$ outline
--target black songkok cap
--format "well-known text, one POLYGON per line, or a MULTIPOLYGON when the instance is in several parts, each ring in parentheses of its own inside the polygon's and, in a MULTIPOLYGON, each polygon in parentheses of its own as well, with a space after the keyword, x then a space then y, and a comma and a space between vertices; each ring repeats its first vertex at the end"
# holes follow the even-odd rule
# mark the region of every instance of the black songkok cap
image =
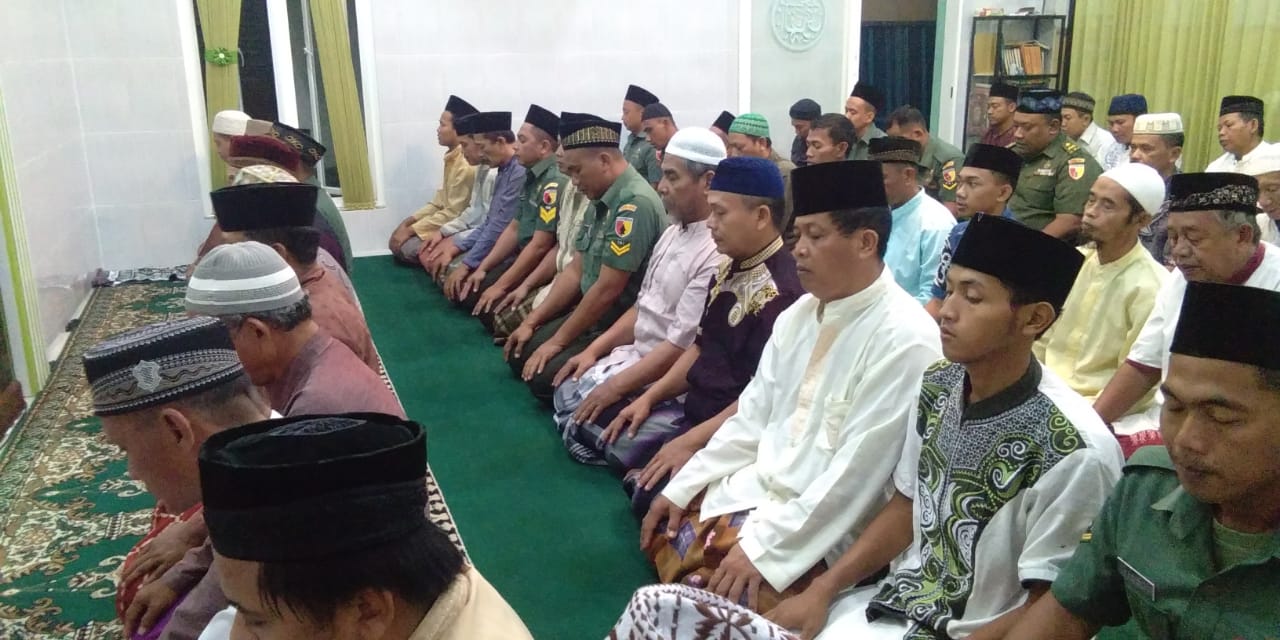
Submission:
POLYGON ((1032 300, 1048 302, 1056 309, 1061 309, 1069 294, 1084 260, 1083 254, 1065 242, 1016 221, 978 213, 970 222, 952 256, 951 263, 990 275, 1028 292, 1032 300))
POLYGON ((318 186, 304 183, 263 183, 227 187, 213 191, 210 195, 215 215, 221 230, 230 232, 291 227, 311 227, 315 222, 318 186))
POLYGON ((556 114, 535 104, 530 106, 525 119, 525 122, 541 130, 553 139, 558 138, 560 123, 560 117, 556 114))
POLYGON ((1280 293, 1266 289, 1209 282, 1189 282, 1185 291, 1179 317, 1170 348, 1171 353, 1250 365, 1270 370, 1280 370, 1280 343, 1244 339, 1243 336, 1268 335, 1280 324, 1280 293))
POLYGON ((641 87, 634 85, 629 85, 625 95, 625 100, 638 104, 642 107, 646 107, 652 104, 660 102, 657 96, 641 87))
POLYGON ((449 112, 455 120, 473 114, 478 113, 478 109, 463 99, 455 95, 450 95, 446 104, 445 110, 449 112))
POLYGON ((791 173, 794 216, 824 213, 835 211, 875 207, 889 208, 884 188, 883 175, 880 162, 869 160, 846 160, 837 162, 817 164, 797 168, 791 173))
POLYGON ((561 119, 560 134, 561 145, 565 151, 579 148, 606 147, 618 147, 621 139, 621 123, 611 122, 590 114, 573 114, 561 119))
POLYGON ((883 92, 879 89, 865 82, 859 81, 855 85, 850 95, 852 97, 858 97, 870 104, 877 113, 884 111, 886 107, 886 98, 883 92))
POLYGON ((1009 148, 979 143, 974 143, 970 148, 961 166, 984 169, 1001 174, 1009 180, 1015 188, 1023 166, 1023 159, 1015 152, 1009 148))
POLYGON ((654 103, 644 107, 642 114, 642 120, 647 120, 657 118, 672 118, 672 114, 668 108, 661 103, 654 103))
POLYGON ((468 117, 467 127, 472 134, 498 133, 512 130, 512 114, 508 112, 480 112, 468 117))
POLYGON ((1167 195, 1169 212, 1204 211, 1222 210, 1256 214, 1259 194, 1259 185, 1255 177, 1234 173, 1182 173, 1171 176, 1167 195))
POLYGON ((821 106, 815 101, 809 98, 805 98, 798 101, 792 105, 789 111, 789 117, 793 119, 811 121, 817 120, 821 115, 821 106))
POLYGON ((1060 116, 1063 103, 1061 93, 1055 90, 1039 88, 1021 90, 1016 111, 1023 113, 1060 116))
POLYGON ((425 431, 419 424, 382 414, 355 413, 331 416, 305 416, 263 421, 224 431, 210 437, 202 447, 198 459, 205 517, 214 550, 225 556, 246 561, 273 562, 316 561, 384 544, 409 536, 427 525, 425 477, 427 457, 425 431))
POLYGON ((475 133, 471 128, 470 124, 473 119, 475 114, 472 114, 455 119, 453 123, 455 133, 459 135, 470 135, 475 133))
POLYGON ((917 141, 902 137, 882 137, 870 140, 868 159, 883 162, 893 162, 920 165, 922 154, 922 147, 917 141))
POLYGON ((1013 102, 1017 102, 1019 98, 1019 90, 1016 86, 1000 82, 992 84, 989 90, 989 96, 1003 98, 1013 102))
POLYGON ((93 346, 84 354, 82 362, 92 394, 94 416, 106 416, 125 414, 168 403, 198 394, 243 375, 243 369, 225 325, 219 320, 209 317, 192 317, 145 326, 111 337, 93 346))
POLYGON ((314 138, 298 129, 279 122, 273 122, 267 135, 280 139, 291 146, 299 152, 302 161, 312 165, 316 164, 327 152, 327 148, 314 138))
POLYGON ((1220 117, 1229 113, 1244 113, 1253 114, 1261 116, 1264 112, 1264 102, 1256 97, 1243 95, 1233 95, 1231 96, 1226 96, 1222 99, 1220 109, 1220 117))
POLYGON ((711 126, 727 133, 736 118, 735 115, 728 111, 722 111, 720 115, 716 119, 711 126))

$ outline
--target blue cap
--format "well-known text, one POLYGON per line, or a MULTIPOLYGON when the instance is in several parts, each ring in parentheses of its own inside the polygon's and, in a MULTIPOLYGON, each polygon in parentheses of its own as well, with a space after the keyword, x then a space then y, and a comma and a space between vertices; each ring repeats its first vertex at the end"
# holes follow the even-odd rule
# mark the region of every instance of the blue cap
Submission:
POLYGON ((1108 114, 1109 116, 1120 115, 1142 115, 1148 113, 1148 107, 1146 99, 1143 95, 1137 94, 1125 94, 1113 97, 1110 103, 1108 114))
POLYGON ((719 162, 710 185, 710 190, 771 199, 782 199, 785 194, 784 182, 779 169, 773 161, 763 158, 739 156, 727 158, 719 162))

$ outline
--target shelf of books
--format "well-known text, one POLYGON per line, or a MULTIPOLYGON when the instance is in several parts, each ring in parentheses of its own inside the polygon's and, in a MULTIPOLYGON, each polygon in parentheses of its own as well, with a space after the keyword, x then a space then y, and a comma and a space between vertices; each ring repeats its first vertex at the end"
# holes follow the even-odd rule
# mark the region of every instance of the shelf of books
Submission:
POLYGON ((965 146, 979 139, 987 126, 985 114, 987 98, 991 85, 1000 82, 1021 87, 1050 87, 1062 90, 1066 83, 1068 17, 1064 15, 985 15, 974 17, 970 53, 970 77, 966 115, 965 146))

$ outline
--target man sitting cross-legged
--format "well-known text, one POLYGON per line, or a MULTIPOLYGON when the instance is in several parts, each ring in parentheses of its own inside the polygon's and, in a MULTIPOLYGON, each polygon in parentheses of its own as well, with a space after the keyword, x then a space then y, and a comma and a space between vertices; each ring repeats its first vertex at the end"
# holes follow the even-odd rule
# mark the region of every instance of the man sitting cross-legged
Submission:
POLYGON ((698 585, 759 610, 770 610, 782 596, 800 592, 859 533, 884 504, 919 377, 940 355, 938 327, 918 303, 897 285, 883 262, 891 220, 879 162, 845 161, 798 168, 791 174, 798 240, 795 251, 800 282, 809 293, 779 316, 755 374, 739 398, 738 410, 672 479, 652 505, 642 524, 641 546, 656 564, 660 580, 698 585))
POLYGON ((702 314, 694 343, 663 376, 632 402, 626 403, 611 422, 596 421, 607 426, 594 444, 614 469, 625 474, 624 486, 632 495, 632 511, 642 518, 655 494, 695 453, 703 448, 722 424, 737 411, 737 398, 752 378, 778 315, 805 293, 796 273, 794 256, 784 250, 781 234, 786 223, 781 180, 775 166, 765 159, 737 158, 721 162, 707 197, 711 212, 707 222, 718 250, 725 255, 714 278, 702 314))
POLYGON ((157 499, 151 530, 126 557, 122 565, 116 609, 124 623, 124 638, 195 639, 214 614, 227 605, 215 574, 207 573, 211 556, 201 510, 201 487, 196 465, 198 451, 207 438, 219 431, 268 418, 270 411, 251 384, 235 352, 226 328, 211 318, 190 318, 147 326, 105 340, 85 352, 83 364, 93 398, 93 412, 101 421, 105 439, 122 450, 128 462, 129 474, 157 499))
POLYGON ((575 239, 575 257, 554 284, 546 300, 529 314, 507 340, 503 351, 513 372, 529 384, 532 394, 550 404, 555 375, 567 360, 580 352, 634 305, 655 243, 665 227, 660 197, 627 162, 618 148, 620 125, 590 115, 578 114, 562 118, 560 136, 564 150, 565 172, 593 202, 575 239))
POLYGON ((348 347, 374 372, 380 371, 380 362, 363 314, 341 281, 317 262, 319 233, 312 225, 317 216, 314 204, 316 187, 312 185, 279 183, 226 187, 210 194, 224 243, 234 243, 250 240, 265 244, 273 248, 292 268, 309 299, 313 318, 322 329, 348 347))
POLYGON ((954 254, 940 317, 944 359, 925 372, 893 480, 893 496, 836 564, 800 595, 783 602, 767 616, 784 627, 800 630, 805 639, 1000 638, 1048 587, 1119 478, 1122 460, 1118 445, 1084 399, 1032 357, 1032 342, 1055 321, 1084 258, 1070 245, 1013 221, 982 215, 971 223, 954 254), (889 576, 877 584, 847 591, 872 577, 893 560, 889 576))
POLYGON ((674 222, 657 241, 635 305, 588 347, 565 363, 555 377, 555 422, 573 459, 588 464, 604 464, 600 425, 608 425, 622 407, 618 403, 635 395, 670 369, 692 344, 711 279, 720 258, 706 220, 710 213, 706 195, 725 150, 719 138, 704 128, 687 128, 671 138, 662 162, 662 176, 658 189, 669 216, 674 222))
POLYGON ((218 317, 229 327, 235 348, 251 380, 267 392, 272 408, 285 416, 339 412, 372 411, 404 416, 402 407, 386 383, 343 344, 324 332, 313 319, 309 300, 292 269, 273 248, 251 241, 215 247, 199 264, 188 284, 185 303, 188 313, 218 317))

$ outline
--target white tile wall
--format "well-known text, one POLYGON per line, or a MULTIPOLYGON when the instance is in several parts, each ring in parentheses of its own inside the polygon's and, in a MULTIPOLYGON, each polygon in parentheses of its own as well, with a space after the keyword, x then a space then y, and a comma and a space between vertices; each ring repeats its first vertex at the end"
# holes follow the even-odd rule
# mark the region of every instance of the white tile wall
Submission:
POLYGON ((387 207, 371 212, 347 212, 345 216, 356 252, 385 252, 387 235, 397 222, 432 197, 441 177, 443 150, 435 143, 435 124, 448 94, 457 93, 483 110, 510 110, 518 123, 532 102, 553 110, 582 111, 620 120, 622 96, 628 83, 641 84, 662 98, 681 126, 708 126, 722 109, 735 110, 737 102, 737 3, 733 0, 655 0, 645 3, 602 3, 589 0, 551 0, 535 3, 512 0, 491 0, 481 3, 422 2, 418 0, 379 0, 371 2, 385 181, 383 199, 387 207))

